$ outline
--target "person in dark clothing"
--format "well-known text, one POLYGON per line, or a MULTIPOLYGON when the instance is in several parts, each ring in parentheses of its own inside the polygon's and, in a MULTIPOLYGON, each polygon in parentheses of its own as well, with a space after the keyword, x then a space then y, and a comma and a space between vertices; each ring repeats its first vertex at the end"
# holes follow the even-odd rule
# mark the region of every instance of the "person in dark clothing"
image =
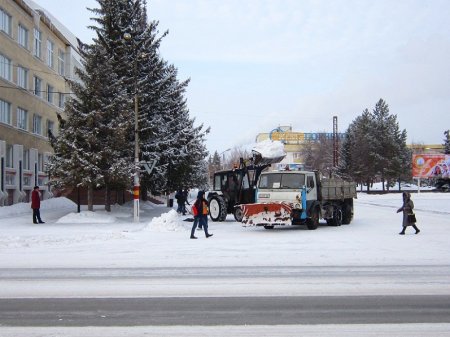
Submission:
POLYGON ((411 214, 413 214, 414 204, 412 200, 409 192, 403 192, 403 205, 397 210, 397 214, 398 213, 403 211, 403 220, 402 224, 403 228, 401 232, 398 234, 403 235, 404 235, 407 227, 412 226, 415 230, 417 235, 420 231, 414 222, 411 222, 409 216, 411 214))
POLYGON ((189 193, 187 189, 184 189, 182 193, 182 198, 183 196, 182 203, 182 214, 185 215, 186 215, 187 211, 186 208, 186 204, 190 205, 190 202, 189 204, 188 199, 189 193))
POLYGON ((208 213, 208 205, 207 201, 204 197, 204 191, 199 191, 195 202, 193 206, 194 210, 194 222, 191 230, 191 234, 190 239, 197 239, 194 234, 198 222, 200 228, 201 226, 204 230, 206 238, 213 236, 213 234, 209 234, 208 231, 207 217, 208 213))
POLYGON ((182 213, 182 212, 183 194, 182 189, 178 189, 175 195, 175 199, 177 200, 177 213, 182 213))
POLYGON ((31 207, 33 210, 33 222, 34 224, 41 223, 46 223, 44 222, 43 222, 40 216, 40 197, 39 186, 35 186, 31 194, 31 207))

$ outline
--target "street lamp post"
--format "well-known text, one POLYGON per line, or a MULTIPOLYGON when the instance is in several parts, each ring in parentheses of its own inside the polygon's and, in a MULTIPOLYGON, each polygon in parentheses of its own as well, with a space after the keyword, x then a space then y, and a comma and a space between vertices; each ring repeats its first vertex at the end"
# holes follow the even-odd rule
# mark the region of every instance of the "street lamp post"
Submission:
POLYGON ((231 148, 229 148, 227 149, 220 154, 223 155, 222 166, 223 171, 225 168, 225 153, 231 150, 231 148))
MULTIPOLYGON (((134 165, 135 165, 133 182, 134 182, 133 190, 134 206, 134 222, 139 222, 139 216, 140 204, 139 206, 140 198, 140 179, 139 150, 139 140, 138 117, 138 99, 137 70, 138 72, 137 64, 138 60, 136 48, 134 45, 134 87, 135 91, 134 96, 134 116, 135 120, 134 127, 135 145, 134 154, 134 165)), ((125 33, 123 37, 128 41, 132 38, 130 33, 125 33)))

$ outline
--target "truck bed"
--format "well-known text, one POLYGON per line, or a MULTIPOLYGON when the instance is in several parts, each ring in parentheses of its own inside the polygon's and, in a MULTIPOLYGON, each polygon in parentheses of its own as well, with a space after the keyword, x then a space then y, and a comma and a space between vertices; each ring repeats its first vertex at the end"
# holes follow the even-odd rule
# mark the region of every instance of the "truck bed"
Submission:
POLYGON ((348 182, 340 179, 333 178, 329 179, 326 178, 321 180, 321 190, 322 200, 339 200, 351 198, 357 198, 356 187, 356 183, 352 182, 348 182))

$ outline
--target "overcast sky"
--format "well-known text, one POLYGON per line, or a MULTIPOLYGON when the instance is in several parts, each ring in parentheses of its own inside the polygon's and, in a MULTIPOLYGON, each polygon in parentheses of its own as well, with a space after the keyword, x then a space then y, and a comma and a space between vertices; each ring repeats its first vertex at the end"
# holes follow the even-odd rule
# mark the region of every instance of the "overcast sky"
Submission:
MULTIPOLYGON (((367 107, 370 111, 381 97, 389 104, 391 114, 396 114, 401 129, 407 129, 409 143, 442 144, 445 130, 450 128, 450 1, 446 0, 366 0, 148 0, 149 19, 159 21, 160 32, 169 30, 169 34, 162 42, 161 55, 178 68, 180 80, 191 79, 187 94, 190 112, 197 122, 212 127, 206 144, 210 152, 221 152, 231 147, 254 142, 257 133, 270 131, 280 125, 289 125, 297 132, 332 132, 332 116, 338 116, 339 131, 344 132, 350 123, 367 107)), ((91 13, 85 7, 97 7, 96 0, 34 0, 57 18, 81 40, 89 41, 93 34, 89 29, 91 13)))

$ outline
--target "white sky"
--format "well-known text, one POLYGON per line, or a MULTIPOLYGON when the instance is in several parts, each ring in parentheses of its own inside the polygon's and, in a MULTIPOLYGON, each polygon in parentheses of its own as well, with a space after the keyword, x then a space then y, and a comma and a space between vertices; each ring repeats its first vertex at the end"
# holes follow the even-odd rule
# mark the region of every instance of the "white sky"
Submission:
MULTIPOLYGON (((332 132, 332 118, 335 114, 339 119, 339 131, 344 132, 348 126, 365 108, 372 109, 379 98, 386 99, 391 113, 397 115, 400 128, 408 131, 408 142, 431 144, 443 144, 443 132, 450 127, 450 22, 450 2, 446 0, 398 0, 394 1, 344 0, 326 1, 268 0, 149 0, 149 18, 159 20, 161 32, 169 29, 169 35, 162 41, 161 54, 178 68, 181 80, 191 78, 187 94, 188 104, 191 114, 197 121, 211 127, 207 142, 208 150, 221 152, 236 145, 252 143, 258 133, 270 131, 280 125, 291 125, 296 132, 332 132)), ((85 27, 91 24, 86 7, 97 7, 96 0, 34 0, 56 17, 84 42, 92 38, 92 32, 85 27)))

